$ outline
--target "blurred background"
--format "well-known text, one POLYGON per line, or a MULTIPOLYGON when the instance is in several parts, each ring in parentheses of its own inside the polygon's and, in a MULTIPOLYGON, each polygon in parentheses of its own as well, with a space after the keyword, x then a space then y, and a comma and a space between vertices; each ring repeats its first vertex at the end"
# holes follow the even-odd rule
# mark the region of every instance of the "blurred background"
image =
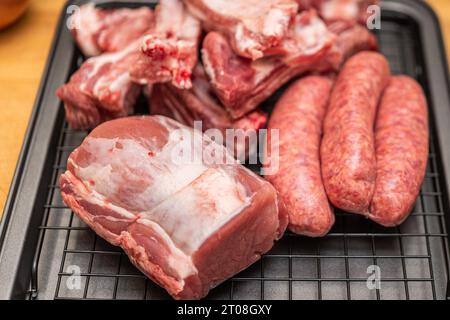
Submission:
MULTIPOLYGON (((57 21, 65 0, 0 0, 0 217, 1 217, 9 188, 30 116, 57 21)), ((450 0, 429 0, 427 1, 439 16, 447 50, 447 60, 450 55, 450 0)))

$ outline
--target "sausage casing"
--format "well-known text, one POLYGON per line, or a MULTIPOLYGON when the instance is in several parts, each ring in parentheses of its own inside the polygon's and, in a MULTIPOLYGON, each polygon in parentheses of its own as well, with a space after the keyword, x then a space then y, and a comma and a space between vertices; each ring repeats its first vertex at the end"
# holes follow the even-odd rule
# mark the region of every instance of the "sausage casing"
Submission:
POLYGON ((378 102, 382 93, 390 78, 389 64, 383 55, 378 53, 365 51, 355 55, 347 61, 339 75, 330 98, 330 103, 324 124, 324 135, 321 147, 322 176, 327 194, 331 202, 337 207, 350 212, 368 214, 370 202, 372 198, 375 184, 376 172, 376 162, 374 140, 374 124, 378 102))
POLYGON ((375 138, 377 163, 377 172, 375 190, 370 209, 370 218, 380 224, 386 226, 394 226, 403 222, 411 211, 419 192, 425 174, 428 156, 429 144, 428 113, 426 100, 421 87, 416 81, 406 76, 397 76, 391 78, 390 82, 385 91, 380 104, 376 122, 375 138))

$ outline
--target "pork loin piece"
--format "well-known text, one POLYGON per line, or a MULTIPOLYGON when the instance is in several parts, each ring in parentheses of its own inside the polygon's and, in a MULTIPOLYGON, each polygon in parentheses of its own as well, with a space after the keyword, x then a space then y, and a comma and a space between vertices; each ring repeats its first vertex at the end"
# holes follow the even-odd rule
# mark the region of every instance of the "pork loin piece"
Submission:
POLYGON ((278 46, 287 33, 291 19, 295 16, 298 6, 295 0, 242 0, 238 1, 220 0, 186 0, 185 2, 192 14, 201 20, 206 30, 221 32, 227 36, 233 48, 238 55, 255 60, 264 56, 265 51, 273 47, 278 46))
POLYGON ((99 235, 114 245, 121 246, 135 265, 150 278, 163 287, 176 299, 196 299, 204 297, 210 289, 252 264, 273 246, 274 240, 279 239, 287 226, 287 217, 272 185, 234 161, 223 146, 216 144, 200 132, 162 116, 142 116, 113 120, 98 126, 70 156, 68 162, 68 169, 60 178, 61 193, 66 204, 99 235), (229 164, 221 164, 216 160, 220 158, 229 164))
POLYGON ((129 73, 129 67, 136 59, 141 41, 137 40, 119 52, 111 53, 106 53, 100 56, 93 57, 84 62, 80 68, 71 77, 69 82, 58 89, 56 94, 64 103, 66 114, 66 118, 70 126, 75 129, 89 129, 94 127, 102 122, 116 118, 126 116, 132 112, 136 101, 141 89, 140 86, 131 81, 129 73))
POLYGON ((284 55, 268 57, 254 61, 239 56, 235 54, 229 42, 225 36, 216 32, 210 32, 204 39, 202 51, 202 60, 213 87, 218 97, 233 118, 239 118, 256 108, 258 104, 266 99, 281 86, 295 76, 311 70, 323 58, 334 43, 334 35, 328 31, 322 20, 318 18, 314 10, 303 12, 297 16, 288 37, 285 38, 283 44, 272 50, 284 55))
POLYGON ((114 52, 123 49, 131 43, 145 34, 154 24, 154 20, 153 11, 147 7, 143 7, 136 9, 129 9, 125 8, 117 9, 97 9, 93 3, 84 4, 70 16, 68 24, 78 46, 85 56, 95 56, 105 52, 114 52))
POLYGON ((226 143, 226 133, 227 129, 235 129, 234 134, 239 137, 234 145, 228 144, 230 152, 233 152, 233 156, 240 160, 244 160, 251 154, 257 151, 257 145, 245 139, 254 133, 257 137, 257 131, 265 126, 267 121, 267 114, 260 110, 251 112, 240 119, 232 119, 228 113, 223 107, 216 97, 202 66, 198 64, 193 75, 193 87, 189 90, 184 90, 178 89, 169 84, 162 84, 154 86, 153 91, 149 103, 149 109, 151 114, 155 114, 164 115, 174 119, 188 126, 194 126, 194 121, 201 121, 203 130, 218 129, 223 135, 224 139, 223 143, 226 143))
POLYGON ((149 84, 165 82, 170 82, 175 86, 179 88, 190 88, 192 85, 190 77, 198 60, 198 49, 201 33, 202 32, 200 22, 187 11, 181 0, 161 0, 159 5, 155 8, 155 16, 156 22, 155 27, 148 35, 144 37, 138 60, 131 67, 130 72, 133 80, 141 84, 149 84))

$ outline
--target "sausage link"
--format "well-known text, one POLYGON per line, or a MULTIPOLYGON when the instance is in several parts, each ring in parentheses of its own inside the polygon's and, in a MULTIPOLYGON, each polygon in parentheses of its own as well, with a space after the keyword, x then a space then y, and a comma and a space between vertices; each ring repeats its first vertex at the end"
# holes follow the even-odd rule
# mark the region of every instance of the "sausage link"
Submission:
POLYGON ((278 192, 289 214, 289 229, 295 233, 310 236, 323 236, 328 232, 334 223, 335 218, 328 201, 322 181, 319 154, 322 126, 333 82, 331 78, 320 76, 310 76, 299 80, 289 87, 277 104, 269 121, 268 130, 268 147, 265 164, 273 165, 274 161, 278 161, 278 171, 273 175, 266 176, 278 192), (271 130, 278 129, 279 137, 278 141, 272 138, 271 130), (271 154, 271 149, 278 147, 279 155, 278 159, 274 159, 275 154, 271 154))
POLYGON ((369 218, 384 226, 394 226, 403 222, 406 218, 414 205, 424 178, 427 163, 429 146, 428 113, 426 100, 421 87, 416 81, 406 76, 397 76, 391 78, 389 85, 386 89, 381 101, 376 122, 375 141, 376 147, 377 173, 374 196, 371 204, 369 218))
POLYGON ((373 196, 376 174, 376 162, 374 142, 374 123, 378 102, 382 92, 389 81, 390 74, 388 62, 383 55, 373 52, 361 52, 348 60, 338 77, 330 99, 330 103, 324 124, 324 135, 321 148, 322 176, 327 194, 331 202, 337 207, 352 213, 368 214, 370 202, 373 196))

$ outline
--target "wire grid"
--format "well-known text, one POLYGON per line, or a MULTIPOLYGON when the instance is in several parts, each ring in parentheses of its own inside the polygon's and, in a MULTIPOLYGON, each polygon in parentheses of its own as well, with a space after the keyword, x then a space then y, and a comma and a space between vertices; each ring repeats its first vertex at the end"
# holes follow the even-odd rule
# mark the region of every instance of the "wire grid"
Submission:
MULTIPOLYGON (((448 279, 447 234, 445 227, 445 214, 438 162, 438 157, 432 127, 429 160, 424 184, 412 214, 402 226, 394 228, 383 228, 358 215, 337 211, 335 225, 329 235, 321 239, 312 239, 288 233, 258 262, 212 291, 208 297, 212 299, 412 299, 444 299, 448 279), (382 280, 380 289, 369 289, 367 285, 369 266, 378 266, 382 280)), ((47 203, 43 208, 44 212, 40 236, 33 266, 30 293, 30 299, 164 299, 169 298, 165 291, 154 284, 132 266, 127 257, 120 249, 110 245, 96 235, 65 206, 59 194, 58 177, 64 172, 67 157, 81 142, 88 133, 71 130, 64 120, 60 133, 53 169, 52 184, 48 186, 47 203), (73 280, 74 271, 79 275, 79 283, 73 280)), ((413 27, 393 21, 383 21, 382 33, 378 34, 382 50, 389 59, 394 73, 405 73, 415 77, 424 84, 420 57, 415 55, 418 51, 413 27)))

